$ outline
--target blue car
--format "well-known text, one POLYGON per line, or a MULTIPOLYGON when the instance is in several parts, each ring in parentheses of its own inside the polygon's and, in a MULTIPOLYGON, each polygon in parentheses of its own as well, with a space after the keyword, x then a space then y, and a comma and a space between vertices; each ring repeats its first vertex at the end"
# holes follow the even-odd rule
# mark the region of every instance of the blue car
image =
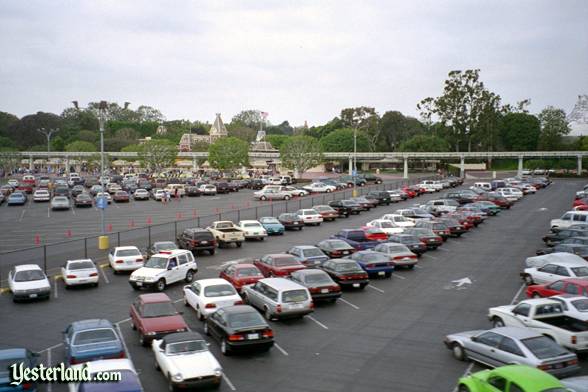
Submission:
POLYGON ((69 325, 64 332, 64 345, 67 360, 69 364, 76 364, 101 359, 126 358, 124 347, 113 325, 108 320, 102 319, 90 319, 88 320, 76 321, 69 325))
POLYGON ((37 384, 23 383, 16 387, 9 384, 13 381, 10 377, 10 372, 9 365, 23 363, 25 368, 31 368, 37 366, 38 362, 38 354, 24 348, 15 348, 11 349, 0 350, 0 391, 4 392, 5 391, 15 392, 22 391, 28 391, 33 392, 37 391, 37 384))
POLYGON ((22 205, 26 204, 28 198, 27 197, 24 193, 18 192, 14 192, 8 196, 7 203, 7 205, 22 205))
POLYGON ((371 277, 385 277, 390 278, 394 269, 394 265, 390 261, 389 257, 382 253, 369 250, 365 250, 354 253, 348 257, 357 262, 366 273, 371 277))
POLYGON ((259 221, 265 230, 267 231, 268 235, 274 235, 272 234, 283 235, 285 230, 285 229, 284 225, 279 222, 279 220, 273 217, 262 217, 259 221))
MULTIPOLYGON (((98 372, 120 372, 121 377, 120 381, 106 382, 84 382, 74 386, 76 392, 144 392, 137 374, 131 361, 127 359, 110 359, 108 360, 103 360, 87 362, 88 374, 93 375, 98 372)), ((78 365, 73 367, 75 368, 83 365, 78 365)))
POLYGON ((330 259, 322 250, 315 246, 310 246, 303 245, 292 247, 287 253, 294 256, 297 260, 308 267, 316 267, 320 266, 324 262, 330 259))

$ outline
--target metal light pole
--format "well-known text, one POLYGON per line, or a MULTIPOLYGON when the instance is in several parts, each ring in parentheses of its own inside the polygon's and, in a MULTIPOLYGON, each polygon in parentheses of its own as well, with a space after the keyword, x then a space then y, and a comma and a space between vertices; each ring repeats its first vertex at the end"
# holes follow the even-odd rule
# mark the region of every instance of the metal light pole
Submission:
POLYGON ((53 134, 59 131, 59 128, 51 129, 40 128, 36 130, 45 136, 47 140, 47 152, 50 153, 50 141, 53 134))
MULTIPOLYGON (((107 101, 101 101, 99 105, 99 120, 100 142, 100 157, 101 161, 100 168, 100 176, 101 190, 102 194, 101 198, 104 199, 104 192, 106 191, 104 177, 104 132, 105 114, 107 107, 107 101)), ((105 226, 105 208, 100 208, 101 224, 101 233, 104 237, 106 233, 105 226)), ((106 200, 102 201, 106 203, 106 200)))
POLYGON ((357 160, 357 126, 354 126, 354 144, 353 165, 352 175, 353 183, 353 189, 352 193, 353 197, 357 197, 356 183, 357 171, 356 158, 357 160))

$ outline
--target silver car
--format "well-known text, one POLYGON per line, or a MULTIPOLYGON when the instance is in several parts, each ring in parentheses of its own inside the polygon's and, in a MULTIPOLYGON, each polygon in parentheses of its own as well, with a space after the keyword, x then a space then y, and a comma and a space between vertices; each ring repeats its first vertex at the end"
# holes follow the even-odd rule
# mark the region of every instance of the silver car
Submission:
POLYGON ((501 327, 488 330, 477 330, 447 335, 443 343, 452 351, 454 357, 459 360, 465 360, 469 359, 492 367, 496 367, 511 364, 521 364, 541 369, 557 377, 567 377, 580 371, 576 354, 570 352, 549 338, 527 328, 511 327, 501 327))
POLYGON ((51 209, 54 210, 66 210, 70 209, 70 203, 69 199, 65 196, 55 196, 51 201, 51 209))
POLYGON ((287 200, 291 198, 291 197, 290 193, 277 190, 278 189, 264 189, 266 190, 261 190, 254 193, 254 198, 260 200, 287 200))
POLYGON ((262 311, 267 320, 296 317, 302 317, 307 314, 313 312, 313 302, 309 290, 305 287, 288 279, 282 278, 266 278, 260 280, 253 285, 244 286, 242 290, 243 297, 247 303, 262 311))
POLYGON ((398 243, 392 242, 387 242, 377 245, 373 250, 376 252, 382 253, 389 257, 390 262, 392 262, 396 268, 401 267, 406 267, 412 270, 418 262, 417 255, 411 251, 406 245, 398 243))

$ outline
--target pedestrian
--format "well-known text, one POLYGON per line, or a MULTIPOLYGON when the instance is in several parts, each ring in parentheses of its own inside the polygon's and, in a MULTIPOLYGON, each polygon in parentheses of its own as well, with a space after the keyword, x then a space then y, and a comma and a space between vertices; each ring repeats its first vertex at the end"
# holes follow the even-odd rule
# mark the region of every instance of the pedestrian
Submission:
POLYGON ((166 190, 166 203, 169 203, 171 199, 171 194, 170 192, 166 190))
POLYGON ((179 200, 179 189, 176 187, 174 191, 174 196, 177 200, 178 202, 179 200))

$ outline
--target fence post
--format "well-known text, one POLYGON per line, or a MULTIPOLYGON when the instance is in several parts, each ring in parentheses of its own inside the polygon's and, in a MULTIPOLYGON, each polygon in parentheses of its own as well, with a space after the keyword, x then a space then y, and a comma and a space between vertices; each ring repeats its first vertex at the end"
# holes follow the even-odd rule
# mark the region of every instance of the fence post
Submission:
POLYGON ((299 204, 298 202, 299 206, 298 210, 299 209, 303 208, 301 206, 301 199, 298 200, 299 204))
POLYGON ((120 232, 117 232, 117 246, 120 246, 120 232))
POLYGON ((200 217, 198 217, 197 220, 197 227, 200 227, 200 217))
POLYGON ((152 246, 151 245, 151 227, 149 224, 148 229, 148 247, 152 246))
POLYGON ((255 209, 255 218, 257 221, 258 217, 258 206, 256 206, 255 209))
POLYGON ((326 203, 325 198, 326 197, 324 193, 322 196, 322 204, 325 204, 326 203))
POLYGON ((44 268, 44 272, 47 273, 47 245, 43 245, 43 252, 44 268))
POLYGON ((240 209, 238 209, 237 212, 237 219, 238 217, 237 221, 240 221, 241 220, 240 215, 240 209))
POLYGON ((274 214, 274 207, 273 203, 270 202, 271 214, 270 214, 273 218, 274 214))
POLYGON ((222 221, 222 213, 219 213, 218 216, 218 221, 222 221))
POLYGON ((288 213, 289 211, 289 202, 290 201, 286 200, 286 211, 284 212, 288 213))
POLYGON ((87 240, 86 236, 84 239, 84 258, 86 258, 87 260, 88 256, 87 241, 87 240))
POLYGON ((177 221, 174 221, 174 238, 177 238, 178 233, 177 226, 177 221))

